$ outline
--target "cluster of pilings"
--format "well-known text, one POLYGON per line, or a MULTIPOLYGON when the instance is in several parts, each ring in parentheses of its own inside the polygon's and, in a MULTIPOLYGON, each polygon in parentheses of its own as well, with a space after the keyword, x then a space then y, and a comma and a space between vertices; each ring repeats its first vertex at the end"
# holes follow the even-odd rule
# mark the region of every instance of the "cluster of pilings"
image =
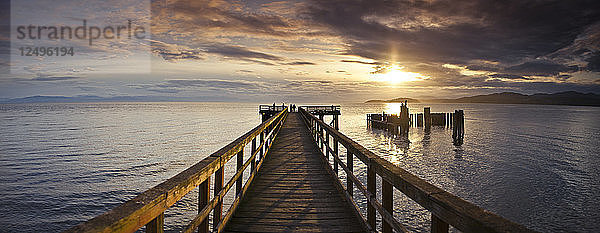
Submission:
POLYGON ((410 127, 423 127, 426 132, 430 132, 431 126, 438 126, 451 127, 453 130, 453 143, 460 146, 463 142, 464 134, 464 114, 463 110, 455 110, 455 112, 445 113, 431 113, 430 107, 425 107, 423 113, 418 113, 410 114, 406 104, 402 104, 400 114, 387 114, 384 112, 380 114, 367 114, 367 126, 378 129, 382 129, 387 131, 394 135, 407 135, 410 127))
POLYGON ((431 113, 429 107, 424 107, 424 113, 418 113, 410 114, 410 126, 415 127, 421 127, 440 126, 451 127, 453 122, 452 121, 454 113, 431 113))
POLYGON ((452 126, 453 132, 452 136, 454 145, 461 145, 463 144, 464 132, 464 114, 463 110, 456 110, 453 114, 454 117, 452 118, 453 128, 452 126))

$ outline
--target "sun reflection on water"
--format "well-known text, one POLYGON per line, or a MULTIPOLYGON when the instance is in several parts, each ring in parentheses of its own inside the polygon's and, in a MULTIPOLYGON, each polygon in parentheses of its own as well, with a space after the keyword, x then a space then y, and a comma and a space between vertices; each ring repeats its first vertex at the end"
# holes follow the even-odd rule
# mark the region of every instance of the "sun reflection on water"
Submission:
POLYGON ((399 115, 400 113, 400 111, 401 103, 386 103, 385 106, 385 113, 388 114, 399 115))

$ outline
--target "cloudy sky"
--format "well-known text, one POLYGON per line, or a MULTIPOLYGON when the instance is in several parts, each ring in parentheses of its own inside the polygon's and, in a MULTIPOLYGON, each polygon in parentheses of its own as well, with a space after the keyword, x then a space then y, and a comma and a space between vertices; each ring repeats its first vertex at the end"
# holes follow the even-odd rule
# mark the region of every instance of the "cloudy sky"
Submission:
MULTIPOLYGON (((457 1, 331 0, 247 1, 205 0, 115 1, 37 1, 28 1, 37 6, 42 2, 57 5, 52 12, 38 12, 23 19, 23 14, 15 14, 28 7, 13 1, 11 28, 14 37, 15 24, 32 24, 26 20, 77 25, 84 18, 90 24, 104 25, 123 23, 130 19, 137 25, 147 25, 149 36, 134 43, 101 39, 91 46, 83 41, 51 41, 56 46, 75 46, 78 52, 75 57, 68 59, 11 57, 9 73, 5 68, 0 78, 0 98, 12 98, 36 95, 165 96, 203 100, 289 102, 352 102, 400 97, 427 98, 447 98, 507 91, 525 93, 573 91, 600 93, 600 1, 528 1, 457 1)), ((2 37, 3 47, 12 42, 11 52, 15 53, 17 46, 14 39, 2 37)))

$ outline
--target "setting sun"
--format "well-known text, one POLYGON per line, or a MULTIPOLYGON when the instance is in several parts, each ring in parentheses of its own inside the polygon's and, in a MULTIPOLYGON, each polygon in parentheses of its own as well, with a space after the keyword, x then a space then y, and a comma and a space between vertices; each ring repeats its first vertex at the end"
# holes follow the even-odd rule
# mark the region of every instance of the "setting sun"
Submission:
POLYGON ((376 81, 386 82, 390 83, 395 84, 412 81, 418 81, 428 78, 418 73, 402 71, 405 68, 395 65, 393 65, 388 68, 382 73, 378 73, 373 75, 376 81))

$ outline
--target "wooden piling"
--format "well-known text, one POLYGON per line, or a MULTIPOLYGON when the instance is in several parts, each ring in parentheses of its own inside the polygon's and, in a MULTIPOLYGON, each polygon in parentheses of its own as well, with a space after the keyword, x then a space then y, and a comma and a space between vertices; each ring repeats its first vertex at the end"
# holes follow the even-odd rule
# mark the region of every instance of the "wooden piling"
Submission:
POLYGON ((408 135, 410 123, 409 110, 406 104, 405 104, 401 106, 400 119, 401 134, 404 135, 408 135))
POLYGON ((432 120, 431 117, 430 107, 425 107, 424 110, 424 125, 426 130, 429 130, 431 127, 432 120))
POLYGON ((464 111, 462 110, 455 110, 453 117, 453 125, 452 130, 453 128, 453 134, 452 136, 454 145, 461 145, 463 144, 464 134, 464 111))

